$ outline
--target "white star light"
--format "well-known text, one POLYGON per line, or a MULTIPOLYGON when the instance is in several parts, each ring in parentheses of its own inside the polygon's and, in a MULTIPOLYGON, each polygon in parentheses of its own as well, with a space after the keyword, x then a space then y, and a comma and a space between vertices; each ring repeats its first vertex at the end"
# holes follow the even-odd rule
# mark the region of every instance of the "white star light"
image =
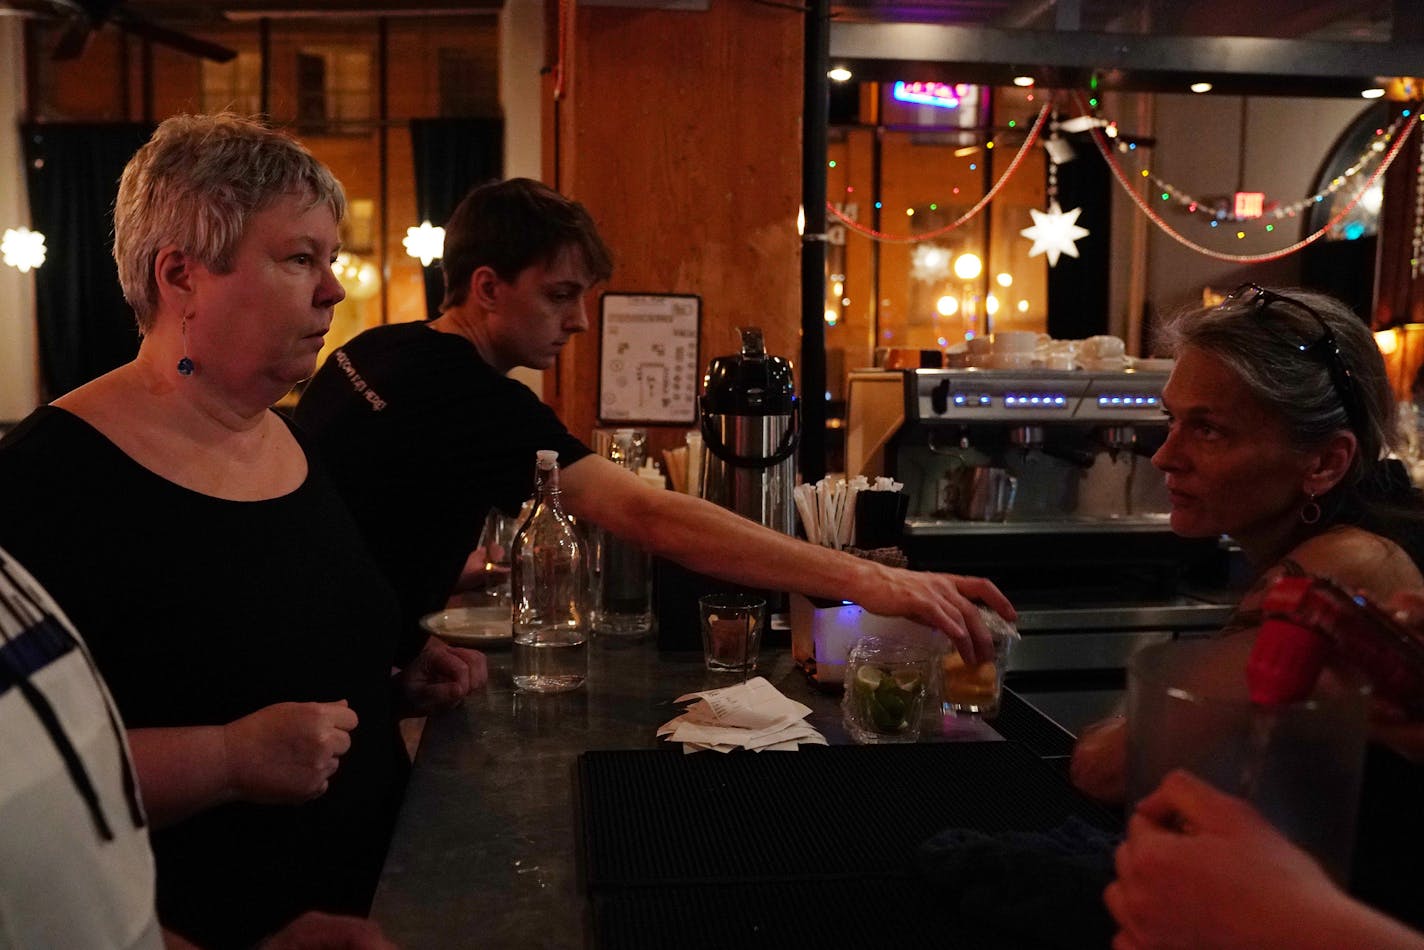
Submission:
POLYGON ((1051 202, 1047 212, 1029 209, 1035 225, 1020 231, 1021 235, 1032 240, 1033 245, 1029 253, 1030 257, 1046 253, 1050 266, 1056 266, 1061 253, 1077 258, 1079 254, 1074 241, 1087 237, 1090 232, 1076 223, 1082 208, 1076 208, 1064 214, 1056 200, 1051 202))
POLYGON ((951 254, 946 248, 926 243, 916 245, 912 253, 912 265, 911 276, 918 281, 928 283, 940 281, 947 277, 950 271, 951 254))
POLYGON ((409 256, 419 258, 424 266, 429 266, 432 260, 442 258, 445 233, 442 227, 433 227, 427 219, 418 227, 407 228, 406 237, 401 241, 409 256))
POLYGON ((17 229, 6 229, 0 242, 0 253, 5 264, 15 267, 23 274, 44 264, 46 254, 44 234, 21 227, 17 229))

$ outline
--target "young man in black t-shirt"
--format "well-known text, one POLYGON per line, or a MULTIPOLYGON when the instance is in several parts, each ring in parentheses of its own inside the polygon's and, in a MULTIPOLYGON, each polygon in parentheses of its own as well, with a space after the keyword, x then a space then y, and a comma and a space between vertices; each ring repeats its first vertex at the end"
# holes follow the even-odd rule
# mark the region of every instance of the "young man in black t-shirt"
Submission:
POLYGON ((512 514, 532 491, 534 451, 558 449, 565 510, 694 571, 748 586, 854 600, 873 613, 908 617, 943 631, 968 658, 993 654, 989 639, 972 601, 981 600, 1011 619, 1014 608, 986 579, 894 569, 788 537, 696 497, 651 489, 625 469, 588 451, 528 389, 505 375, 516 366, 547 370, 570 337, 589 328, 584 297, 611 274, 611 257, 585 209, 535 181, 516 179, 476 187, 447 222, 443 265, 446 287, 441 316, 428 324, 391 325, 368 330, 334 353, 304 391, 295 418, 315 439, 376 555, 397 587, 408 621, 441 607, 454 586, 492 505, 512 514))

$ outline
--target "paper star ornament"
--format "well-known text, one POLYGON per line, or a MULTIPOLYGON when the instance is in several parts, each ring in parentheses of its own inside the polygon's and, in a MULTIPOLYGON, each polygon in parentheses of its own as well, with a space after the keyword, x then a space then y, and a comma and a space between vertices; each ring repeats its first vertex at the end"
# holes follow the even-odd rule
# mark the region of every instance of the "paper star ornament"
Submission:
POLYGON ((1082 208, 1075 208, 1065 214, 1055 200, 1050 202, 1047 212, 1029 209, 1035 225, 1019 232, 1034 242, 1028 256, 1046 254, 1050 265, 1055 267, 1061 254, 1079 257, 1075 242, 1087 236, 1091 232, 1076 223, 1082 208))
POLYGON ((21 226, 17 229, 6 229, 0 242, 0 258, 6 264, 15 267, 23 274, 43 264, 46 258, 45 235, 21 226))
POLYGON ((406 237, 401 240, 409 255, 420 259, 423 266, 429 266, 432 261, 442 257, 445 232, 442 227, 433 227, 427 219, 418 227, 407 228, 406 237))

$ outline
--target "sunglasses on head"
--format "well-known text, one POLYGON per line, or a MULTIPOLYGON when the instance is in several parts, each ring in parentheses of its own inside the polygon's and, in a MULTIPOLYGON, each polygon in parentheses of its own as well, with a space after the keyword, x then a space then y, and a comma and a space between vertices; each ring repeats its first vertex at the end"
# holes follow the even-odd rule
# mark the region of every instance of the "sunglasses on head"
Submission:
POLYGON ((1327 370, 1353 430, 1359 433, 1362 413, 1353 373, 1345 361, 1333 332, 1323 317, 1309 305, 1252 283, 1246 283, 1237 288, 1224 298, 1222 306, 1234 305, 1253 308, 1252 315, 1259 318, 1267 315, 1269 307, 1274 304, 1291 306, 1308 315, 1321 327, 1322 335, 1314 341, 1294 344, 1300 352, 1321 363, 1327 370))

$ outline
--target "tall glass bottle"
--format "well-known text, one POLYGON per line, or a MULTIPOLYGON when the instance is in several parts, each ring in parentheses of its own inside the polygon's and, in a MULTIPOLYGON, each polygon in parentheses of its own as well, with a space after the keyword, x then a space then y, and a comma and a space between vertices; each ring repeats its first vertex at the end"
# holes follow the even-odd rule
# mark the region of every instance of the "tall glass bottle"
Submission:
POLYGON ((511 555, 511 586, 513 602, 513 681, 517 689, 538 692, 556 692, 577 689, 584 683, 587 672, 588 608, 588 558, 583 541, 569 517, 561 508, 556 451, 542 450, 536 453, 536 487, 534 508, 513 539, 511 555))
MULTIPOLYGON (((650 632, 652 621, 651 589, 652 569, 650 556, 638 546, 599 529, 594 558, 596 572, 592 629, 596 634, 632 637, 640 637, 650 632)), ((645 435, 635 429, 616 429, 607 453, 611 460, 636 473, 642 463, 645 435)))

